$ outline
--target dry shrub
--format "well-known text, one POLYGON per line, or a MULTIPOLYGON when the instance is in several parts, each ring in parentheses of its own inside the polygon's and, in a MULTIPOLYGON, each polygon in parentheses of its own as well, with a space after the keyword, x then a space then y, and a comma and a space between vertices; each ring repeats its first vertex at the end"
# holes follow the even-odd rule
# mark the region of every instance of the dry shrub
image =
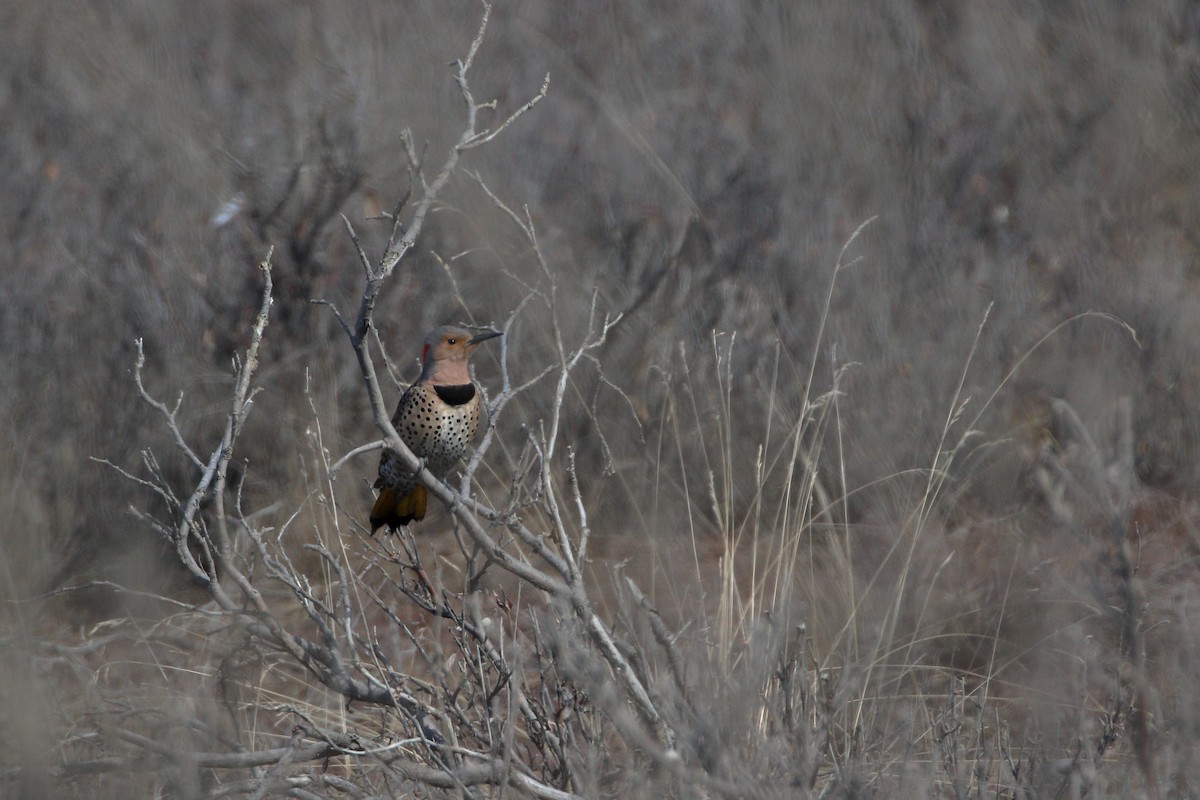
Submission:
POLYGON ((496 8, 471 81, 483 127, 500 123, 553 75, 549 100, 457 165, 416 226, 413 215, 463 127, 447 53, 467 53, 476 6, 287 4, 188 9, 117 3, 97 11, 56 3, 1 11, 6 176, 0 406, 11 423, 3 452, 4 599, 3 779, 16 795, 310 796, 514 792, 525 794, 1036 797, 1189 795, 1196 783, 1195 509, 1194 205, 1196 25, 1185 6, 930 7, 895 0, 862 15, 841 4, 590 8, 531 2, 496 8), (413 539, 369 539, 361 529, 371 458, 335 461, 378 434, 369 421, 409 375, 419 334, 448 319, 506 325, 505 349, 478 363, 494 401, 505 384, 530 386, 505 402, 480 458, 413 539), (363 392, 365 369, 323 299, 352 319, 369 273, 403 233, 414 232, 398 271, 377 285, 370 347, 380 389, 363 392), (218 457, 241 377, 255 402, 237 422, 221 485, 209 491, 179 442, 218 457), (263 290, 257 264, 271 245, 272 311, 262 339, 254 333, 263 290), (180 410, 170 422, 143 401, 130 375, 142 338, 146 394, 180 410), (363 219, 397 211, 406 228, 363 219), (370 258, 360 264, 343 212, 370 258))

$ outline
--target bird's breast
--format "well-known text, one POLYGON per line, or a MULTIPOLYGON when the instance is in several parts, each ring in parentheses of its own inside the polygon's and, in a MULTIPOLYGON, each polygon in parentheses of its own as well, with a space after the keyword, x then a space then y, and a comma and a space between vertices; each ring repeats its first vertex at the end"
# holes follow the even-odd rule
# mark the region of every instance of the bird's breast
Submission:
POLYGON ((401 437, 417 456, 427 460, 430 471, 443 475, 463 454, 477 428, 480 412, 473 385, 457 386, 433 386, 417 384, 413 386, 402 399, 394 422, 401 437), (449 399, 443 394, 443 390, 451 390, 449 399), (465 389, 470 389, 470 396, 465 396, 465 389), (461 400, 457 404, 450 400, 461 400), (459 390, 457 396, 453 390, 459 390))
POLYGON ((476 386, 472 383, 458 385, 434 385, 434 391, 440 400, 450 406, 461 406, 473 400, 476 395, 476 386))

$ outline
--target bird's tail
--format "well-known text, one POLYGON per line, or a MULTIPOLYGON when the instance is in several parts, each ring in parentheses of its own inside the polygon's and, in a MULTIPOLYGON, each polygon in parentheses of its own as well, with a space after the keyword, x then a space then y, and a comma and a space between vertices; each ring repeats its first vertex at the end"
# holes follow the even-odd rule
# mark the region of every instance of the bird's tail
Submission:
POLYGON ((418 485, 405 495, 398 497, 394 489, 385 487, 381 490, 369 515, 373 534, 380 526, 387 525, 389 529, 395 529, 425 517, 427 502, 427 491, 423 485, 418 485))

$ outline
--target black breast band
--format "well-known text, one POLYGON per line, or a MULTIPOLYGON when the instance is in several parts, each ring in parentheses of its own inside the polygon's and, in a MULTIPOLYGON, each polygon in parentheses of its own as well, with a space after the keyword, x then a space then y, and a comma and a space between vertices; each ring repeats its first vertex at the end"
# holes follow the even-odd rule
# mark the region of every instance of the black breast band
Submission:
POLYGON ((436 385, 433 387, 438 397, 449 406, 458 406, 469 402, 475 397, 476 389, 473 383, 469 383, 462 385, 436 385))

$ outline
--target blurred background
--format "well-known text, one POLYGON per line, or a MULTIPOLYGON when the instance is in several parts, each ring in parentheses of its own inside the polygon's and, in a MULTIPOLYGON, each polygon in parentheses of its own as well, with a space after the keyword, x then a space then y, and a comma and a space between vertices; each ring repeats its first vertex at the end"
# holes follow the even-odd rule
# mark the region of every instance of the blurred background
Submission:
MULTIPOLYGON (((673 547, 716 559, 747 529, 781 535, 807 524, 811 511, 787 506, 803 466, 810 465, 857 560, 838 575, 876 576, 920 510, 922 539, 905 543, 915 575, 940 587, 922 606, 941 626, 932 657, 969 667, 980 655, 956 635, 1005 628, 1029 642, 1064 628, 1092 576, 1072 571, 1090 521, 1120 521, 1136 538, 1149 626, 1170 620, 1149 643, 1184 703, 1196 703, 1196 517, 1200 312, 1200 8, 1189 2, 748 2, 576 3, 518 0, 498 3, 472 77, 477 100, 495 98, 497 122, 535 95, 549 72, 549 97, 491 144, 468 153, 413 251, 384 290, 375 319, 399 380, 411 380, 424 331, 442 322, 502 323, 530 291, 550 287, 524 239, 470 172, 515 210, 527 205, 556 286, 557 313, 569 342, 582 338, 590 309, 625 316, 567 397, 598 553, 618 560, 652 549, 650 584, 673 547), (808 404, 832 390, 840 391, 816 413, 808 404)), ((432 172, 462 131, 464 110, 449 65, 472 41, 480 11, 475 2, 9 2, 0 3, 0 375, 0 594, 11 600, 100 579, 155 592, 175 591, 182 579, 162 542, 129 508, 161 513, 154 496, 95 459, 138 473, 146 447, 182 492, 196 477, 134 385, 135 339, 145 340, 147 390, 178 409, 182 431, 208 453, 228 414, 232 356, 245 346, 260 287, 257 265, 273 245, 276 300, 259 378, 262 389, 235 458, 244 507, 285 520, 311 492, 314 421, 334 458, 376 437, 352 352, 322 298, 353 315, 363 277, 339 214, 346 214, 376 259, 390 227, 367 219, 394 208, 411 183, 399 136, 408 127, 432 172)), ((543 304, 519 314, 508 339, 514 379, 529 379, 552 360, 553 328, 543 304)), ((532 392, 511 404, 483 491, 502 489, 521 448, 519 427, 542 419, 549 392, 532 392)), ((131 609, 114 592, 72 593, 42 625, 81 624, 131 609)), ((346 466, 338 484, 347 514, 364 524, 376 459, 368 455, 346 466)), ((476 359, 480 381, 495 386, 498 350, 476 359)), ((658 597, 674 622, 687 617, 687 597, 658 597)), ((1200 713, 1159 709, 1194 735, 1200 713)))

